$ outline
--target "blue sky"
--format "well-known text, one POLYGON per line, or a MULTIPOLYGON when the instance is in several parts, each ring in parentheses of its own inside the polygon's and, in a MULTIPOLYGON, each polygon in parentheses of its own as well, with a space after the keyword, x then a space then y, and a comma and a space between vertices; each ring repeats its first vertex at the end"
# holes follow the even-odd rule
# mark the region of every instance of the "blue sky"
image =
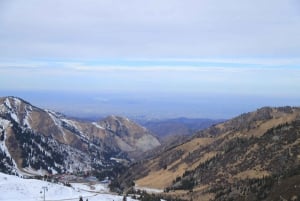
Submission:
POLYGON ((172 117, 184 116, 195 117, 228 118, 267 105, 273 106, 288 105, 300 106, 300 2, 295 0, 268 0, 264 1, 254 0, 239 1, 235 0, 224 1, 210 0, 180 0, 152 1, 130 0, 126 1, 116 0, 106 1, 86 0, 61 1, 55 0, 36 1, 1 0, 0 5, 0 95, 15 95, 24 97, 34 104, 59 110, 68 114, 81 116, 115 114, 131 116, 172 117), (87 98, 78 98, 84 94, 87 98))

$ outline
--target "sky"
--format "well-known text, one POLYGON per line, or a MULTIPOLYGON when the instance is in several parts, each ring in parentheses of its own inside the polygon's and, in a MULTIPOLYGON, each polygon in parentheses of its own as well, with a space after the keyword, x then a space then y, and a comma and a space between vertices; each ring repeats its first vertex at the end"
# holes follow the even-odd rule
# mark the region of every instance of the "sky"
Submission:
POLYGON ((159 118, 185 117, 216 118, 227 118, 265 106, 300 105, 300 2, 296 0, 230 0, 226 1, 214 0, 154 0, 150 1, 140 0, 58 0, 0 0, 0 96, 12 95, 21 97, 38 106, 45 107, 76 116, 101 116, 111 114, 159 118))

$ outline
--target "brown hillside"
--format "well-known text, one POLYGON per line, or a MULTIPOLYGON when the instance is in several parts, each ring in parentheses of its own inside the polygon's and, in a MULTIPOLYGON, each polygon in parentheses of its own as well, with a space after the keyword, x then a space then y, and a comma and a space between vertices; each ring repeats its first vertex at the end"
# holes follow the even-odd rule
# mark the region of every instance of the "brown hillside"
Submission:
MULTIPOLYGON (((167 190, 169 194, 179 193, 183 198, 190 199, 191 197, 195 200, 228 200, 240 198, 243 200, 260 200, 267 199, 275 186, 277 179, 288 182, 290 177, 299 174, 300 156, 300 109, 289 107, 273 108, 265 107, 254 112, 245 114, 197 133, 192 139, 181 145, 172 148, 159 154, 150 160, 145 161, 135 164, 130 171, 135 175, 129 173, 125 174, 125 180, 134 180, 137 186, 167 190)), ((296 183, 300 181, 296 179, 296 183)))

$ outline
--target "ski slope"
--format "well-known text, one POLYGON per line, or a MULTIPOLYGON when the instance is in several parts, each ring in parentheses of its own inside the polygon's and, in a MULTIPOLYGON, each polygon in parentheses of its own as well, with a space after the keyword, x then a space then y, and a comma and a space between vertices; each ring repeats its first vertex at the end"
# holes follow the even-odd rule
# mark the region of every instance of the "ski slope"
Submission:
MULTIPOLYGON (((43 196, 44 194, 43 187, 48 188, 45 191, 45 200, 50 201, 78 201, 80 196, 82 196, 84 201, 88 200, 89 201, 122 201, 124 197, 110 194, 107 188, 101 184, 97 184, 92 188, 88 185, 76 183, 77 184, 72 184, 72 187, 67 187, 60 184, 55 184, 44 181, 37 180, 33 179, 23 179, 16 176, 8 175, 0 173, 0 200, 11 201, 16 201, 20 200, 25 201, 39 201, 44 200, 43 196)), ((135 200, 128 197, 127 200, 129 201, 133 201, 135 200)))

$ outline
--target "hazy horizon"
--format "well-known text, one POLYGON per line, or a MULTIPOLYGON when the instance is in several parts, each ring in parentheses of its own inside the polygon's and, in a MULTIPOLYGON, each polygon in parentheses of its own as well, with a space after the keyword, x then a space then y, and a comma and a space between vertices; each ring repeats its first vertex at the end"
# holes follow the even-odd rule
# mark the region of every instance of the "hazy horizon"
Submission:
POLYGON ((191 118, 227 119, 232 118, 243 113, 250 112, 262 107, 269 106, 273 107, 286 106, 299 106, 298 102, 298 98, 292 98, 288 99, 284 98, 274 98, 258 96, 234 96, 210 94, 200 95, 190 94, 180 97, 175 95, 171 96, 143 94, 132 94, 94 93, 57 92, 33 91, 20 91, 8 92, 0 91, 0 96, 16 96, 24 99, 34 105, 46 109, 50 109, 64 114, 71 117, 91 119, 103 118, 109 115, 118 115, 138 119, 170 119, 182 117, 191 118))
POLYGON ((0 96, 12 95, 21 97, 40 107, 52 109, 69 115, 83 117, 113 114, 132 117, 140 116, 155 118, 189 117, 196 118, 228 118, 266 106, 299 106, 300 100, 300 2, 293 0, 240 1, 234 0, 225 1, 207 0, 196 1, 192 0, 143 1, 137 0, 86 1, 80 0, 65 1, 53 0, 38 1, 34 0, 23 1, 5 0, 0 2, 0 96))

